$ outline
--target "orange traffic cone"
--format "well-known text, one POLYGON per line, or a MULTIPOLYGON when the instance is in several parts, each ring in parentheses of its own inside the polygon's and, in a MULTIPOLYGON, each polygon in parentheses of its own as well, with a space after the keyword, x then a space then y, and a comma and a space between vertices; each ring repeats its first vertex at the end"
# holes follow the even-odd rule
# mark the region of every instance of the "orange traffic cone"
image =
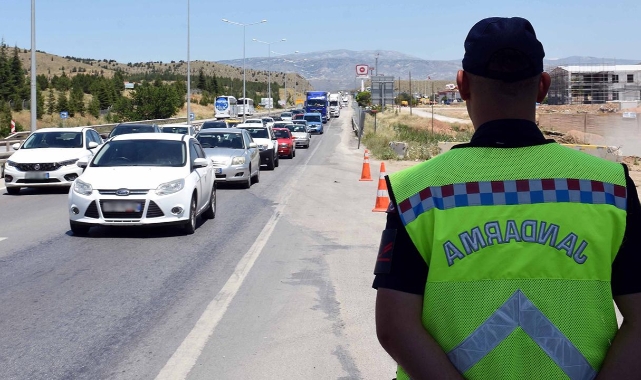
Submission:
POLYGON ((385 170, 385 166, 384 162, 381 162, 379 180, 376 201, 374 209, 371 211, 376 212, 386 212, 388 208, 390 200, 389 198, 387 186, 385 179, 386 174, 385 170))
POLYGON ((369 152, 366 148, 364 154, 364 160, 362 168, 362 172, 361 177, 359 181, 372 181, 370 169, 369 156, 369 152))

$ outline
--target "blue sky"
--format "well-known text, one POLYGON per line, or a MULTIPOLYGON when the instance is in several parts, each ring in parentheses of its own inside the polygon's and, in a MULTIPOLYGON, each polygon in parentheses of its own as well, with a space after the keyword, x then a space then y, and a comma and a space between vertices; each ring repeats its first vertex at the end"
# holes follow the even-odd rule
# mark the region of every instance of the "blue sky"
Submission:
MULTIPOLYGON (((610 58, 641 59, 641 39, 637 20, 641 6, 640 0, 599 1, 593 0, 493 1, 489 2, 464 0, 442 1, 400 0, 335 1, 247 0, 241 1, 191 0, 191 60, 221 60, 242 58, 242 28, 221 22, 222 18, 244 23, 268 19, 267 23, 246 27, 246 57, 267 56, 267 46, 250 41, 255 38, 267 41, 288 40, 271 46, 278 53, 307 52, 338 49, 361 50, 393 50, 425 59, 444 60, 463 58, 463 39, 472 25, 481 18, 493 16, 520 16, 530 19, 545 48, 547 58, 560 58, 577 55, 610 58)), ((36 0, 37 49, 55 54, 98 59, 113 59, 122 62, 186 60, 187 0, 36 0)), ((0 35, 9 46, 30 47, 30 0, 0 0, 0 35)))

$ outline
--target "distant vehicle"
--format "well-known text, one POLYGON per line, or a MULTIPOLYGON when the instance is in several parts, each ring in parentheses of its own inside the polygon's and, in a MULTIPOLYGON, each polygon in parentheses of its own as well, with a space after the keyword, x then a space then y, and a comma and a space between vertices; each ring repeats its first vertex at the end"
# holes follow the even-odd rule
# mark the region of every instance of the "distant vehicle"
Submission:
POLYGON ((309 148, 311 137, 306 124, 306 121, 302 120, 303 121, 296 121, 299 123, 287 125, 287 127, 290 131, 295 141, 296 147, 301 146, 305 148, 309 148))
POLYGON ((208 158, 212 161, 214 168, 217 181, 230 182, 240 182, 244 188, 250 188, 253 183, 258 183, 260 179, 260 156, 258 146, 252 139, 247 130, 234 128, 227 129, 210 129, 199 132, 196 138, 201 144, 208 158))
POLYGON ((118 135, 136 133, 159 133, 162 131, 158 125, 154 124, 120 123, 109 133, 108 138, 110 138, 118 135))
POLYGON ((216 191, 213 165, 206 156, 200 144, 194 137, 180 134, 142 133, 116 136, 105 143, 92 160, 84 159, 78 161, 77 165, 85 170, 74 182, 68 196, 69 221, 72 232, 76 235, 86 234, 92 226, 100 225, 121 226, 131 226, 165 224, 177 224, 182 226, 186 234, 193 234, 196 228, 198 215, 213 220, 216 210, 216 191))
POLYGON ((278 121, 274 123, 273 128, 287 128, 287 126, 293 124, 292 121, 278 121))
POLYGON ((285 156, 293 160, 296 154, 295 150, 296 146, 293 136, 288 128, 274 128, 273 130, 278 142, 278 152, 279 156, 285 156))
POLYGON ((294 109, 290 111, 292 115, 292 119, 295 115, 301 114, 304 114, 305 112, 305 110, 303 109, 294 109))
POLYGON ((321 114, 322 118, 322 122, 325 123, 329 120, 329 109, 328 92, 320 91, 307 91, 306 94, 305 109, 306 113, 310 113, 317 112, 321 114))
POLYGON ((249 98, 240 98, 237 100, 238 108, 238 115, 240 116, 244 115, 246 116, 250 116, 254 115, 255 111, 254 103, 253 99, 249 98))
POLYGON ((196 134, 195 129, 194 127, 189 125, 173 124, 165 124, 167 125, 162 125, 160 128, 163 133, 169 133, 186 134, 190 136, 195 136, 196 134))
POLYGON ((275 135, 274 135, 271 127, 267 127, 256 123, 251 123, 249 124, 239 124, 236 128, 246 129, 252 138, 258 145, 261 160, 261 164, 267 165, 269 170, 274 170, 274 168, 279 166, 278 146, 275 135))
POLYGON ((273 118, 269 117, 263 117, 262 120, 268 128, 269 127, 273 127, 274 122, 275 122, 273 118))
POLYGON ((294 114, 292 118, 292 121, 299 120, 304 120, 304 113, 305 115, 304 111, 303 113, 294 114))
POLYGON ((314 133, 323 134, 324 132, 322 117, 323 116, 319 113, 315 112, 316 113, 308 113, 304 114, 304 120, 306 120, 307 121, 310 132, 310 133, 314 133))
POLYGON ((340 94, 335 93, 329 95, 329 111, 330 117, 339 117, 340 115, 340 107, 341 109, 340 100, 340 94))
POLYGON ((280 116, 283 121, 287 120, 290 121, 291 121, 293 116, 292 112, 282 112, 280 116))
POLYGON ((279 121, 283 121, 283 119, 279 116, 274 116, 271 118, 275 121, 273 122, 279 121))
POLYGON ((218 96, 215 101, 214 105, 215 109, 215 113, 214 117, 217 119, 234 118, 238 116, 238 110, 237 101, 235 97, 231 96, 218 96))
POLYGON ((103 143, 102 139, 94 129, 85 127, 76 127, 74 128, 45 128, 39 129, 30 135, 21 146, 17 143, 11 146, 15 151, 5 163, 5 185, 7 193, 11 195, 18 195, 22 187, 42 187, 57 186, 69 187, 76 178, 82 173, 82 169, 75 165, 81 159, 90 159, 98 150, 103 143))
POLYGON ((218 120, 216 121, 208 121, 203 123, 200 128, 201 131, 206 129, 223 128, 230 128, 230 123, 229 125, 228 120, 218 120))
POLYGON ((259 124, 258 126, 266 127, 267 126, 265 121, 262 119, 256 118, 252 118, 254 119, 246 119, 244 123, 241 124, 259 124))
POLYGON ((342 103, 343 107, 347 107, 348 105, 349 97, 347 95, 343 95, 342 98, 342 103))

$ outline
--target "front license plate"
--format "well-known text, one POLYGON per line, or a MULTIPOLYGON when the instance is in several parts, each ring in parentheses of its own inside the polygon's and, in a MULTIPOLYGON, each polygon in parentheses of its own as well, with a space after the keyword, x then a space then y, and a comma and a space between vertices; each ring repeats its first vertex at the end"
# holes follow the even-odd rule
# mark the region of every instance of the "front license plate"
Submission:
POLYGON ((25 178, 28 179, 48 179, 49 177, 49 173, 45 172, 29 172, 25 173, 25 178))
POLYGON ((215 174, 222 174, 222 168, 215 168, 215 174))
POLYGON ((102 206, 104 212, 141 212, 143 207, 141 203, 136 202, 122 201, 111 201, 109 202, 104 202, 102 206))

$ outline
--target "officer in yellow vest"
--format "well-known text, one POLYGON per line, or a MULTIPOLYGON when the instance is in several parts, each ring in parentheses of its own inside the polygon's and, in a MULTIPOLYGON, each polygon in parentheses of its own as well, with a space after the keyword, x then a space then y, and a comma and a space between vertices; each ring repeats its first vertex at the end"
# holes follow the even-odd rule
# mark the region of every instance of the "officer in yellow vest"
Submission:
POLYGON ((535 103, 543 101, 550 85, 550 76, 543 71, 544 51, 531 24, 523 18, 487 18, 474 25, 466 38, 463 70, 458 72, 457 83, 475 129, 471 142, 387 178, 391 203, 375 269, 377 335, 381 344, 398 364, 397 379, 641 379, 641 210, 636 190, 625 166, 596 158, 546 140, 535 124, 535 103), (618 329, 613 299, 625 319, 618 329))

